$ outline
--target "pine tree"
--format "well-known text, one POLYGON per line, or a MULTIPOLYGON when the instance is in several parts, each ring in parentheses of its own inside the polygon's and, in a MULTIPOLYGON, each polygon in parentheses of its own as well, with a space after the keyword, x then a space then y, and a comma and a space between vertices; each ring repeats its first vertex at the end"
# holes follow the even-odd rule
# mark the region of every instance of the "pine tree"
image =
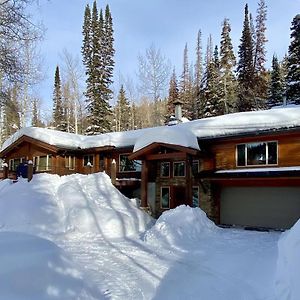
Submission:
POLYGON ((62 131, 67 131, 67 126, 65 118, 63 102, 62 97, 61 82, 59 68, 57 65, 55 72, 54 88, 53 95, 53 125, 55 129, 62 131))
POLYGON ((188 48, 186 43, 185 45, 183 57, 183 69, 180 82, 180 86, 179 97, 183 104, 182 107, 182 111, 184 116, 188 117, 190 107, 189 98, 189 87, 190 81, 189 83, 190 78, 190 74, 188 58, 188 48))
POLYGON ((220 58, 220 72, 221 94, 221 99, 220 108, 221 114, 226 114, 235 111, 237 93, 236 95, 236 80, 234 74, 234 68, 236 64, 235 56, 233 51, 233 47, 230 35, 231 27, 228 19, 225 18, 223 22, 221 37, 220 58))
POLYGON ((218 48, 219 47, 215 46, 213 57, 209 64, 207 69, 207 73, 206 86, 204 92, 205 98, 204 117, 210 117, 222 114, 220 107, 220 64, 218 54, 218 48))
POLYGON ((255 42, 254 55, 254 59, 253 64, 254 62, 255 82, 255 91, 256 109, 264 108, 267 95, 268 78, 268 74, 265 67, 266 59, 266 53, 265 46, 267 39, 265 34, 266 30, 267 9, 266 7, 265 0, 261 0, 258 4, 257 14, 256 19, 255 35, 256 39, 255 42))
POLYGON ((272 62, 271 79, 269 89, 267 105, 268 108, 273 108, 271 107, 282 105, 283 103, 283 96, 284 92, 283 79, 281 70, 280 65, 278 61, 278 59, 274 54, 273 56, 272 62))
POLYGON ((237 67, 238 81, 238 92, 237 111, 248 111, 254 109, 254 98, 255 94, 254 87, 254 78, 253 55, 253 41, 249 22, 248 11, 248 6, 246 3, 245 10, 245 14, 242 34, 241 41, 238 52, 239 58, 237 67))
POLYGON ((291 26, 291 42, 289 46, 287 66, 288 70, 287 77, 287 92, 286 90, 287 98, 287 102, 299 105, 300 103, 300 45, 300 13, 293 18, 291 26))
POLYGON ((99 13, 98 12, 96 1, 93 2, 92 14, 87 4, 86 8, 83 27, 83 45, 82 49, 83 61, 86 71, 87 78, 86 81, 87 85, 86 96, 88 115, 88 121, 89 125, 86 130, 86 134, 92 135, 110 131, 111 129, 111 111, 109 103, 112 97, 112 91, 110 87, 112 80, 114 63, 113 58, 114 54, 113 43, 113 29, 112 18, 108 6, 105 8, 105 20, 101 9, 99 13))
POLYGON ((167 103, 167 109, 166 107, 167 113, 165 119, 166 124, 170 119, 173 115, 174 117, 174 103, 179 97, 179 93, 177 83, 176 73, 174 67, 172 75, 170 79, 169 86, 169 91, 167 103))
POLYGON ((130 104, 126 96, 126 94, 123 85, 122 85, 119 92, 118 99, 117 103, 115 107, 116 131, 126 131, 131 129, 131 115, 130 104))
POLYGON ((194 96, 193 96, 196 102, 196 112, 195 110, 196 115, 196 119, 197 119, 203 115, 201 109, 203 107, 203 103, 201 101, 203 98, 201 94, 201 90, 203 77, 203 68, 202 51, 201 30, 199 30, 197 35, 196 50, 196 59, 194 77, 195 77, 194 82, 194 96))

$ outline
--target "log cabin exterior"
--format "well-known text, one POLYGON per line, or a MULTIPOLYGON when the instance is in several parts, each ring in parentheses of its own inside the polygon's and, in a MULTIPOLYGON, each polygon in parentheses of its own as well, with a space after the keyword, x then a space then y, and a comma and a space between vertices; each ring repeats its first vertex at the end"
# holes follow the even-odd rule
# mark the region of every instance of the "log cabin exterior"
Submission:
MULTIPOLYGON (((9 172, 14 172, 19 162, 33 160, 36 173, 45 172, 61 175, 76 173, 85 174, 104 171, 111 176, 114 183, 121 191, 130 196, 140 196, 141 206, 148 209, 156 218, 164 211, 182 204, 201 207, 217 224, 280 229, 290 228, 300 217, 300 108, 283 108, 275 111, 267 111, 240 113, 194 121, 178 125, 138 130, 130 132, 108 134, 109 138, 101 136, 75 138, 74 134, 60 133, 55 141, 32 133, 37 130, 48 134, 49 129, 31 129, 27 132, 19 133, 3 145, 0 156, 8 165, 9 172), (197 145, 186 138, 192 132, 197 145), (63 142, 64 137, 72 142, 63 142), (172 135, 178 135, 172 141, 172 135)), ((56 134, 51 131, 50 137, 56 134)))

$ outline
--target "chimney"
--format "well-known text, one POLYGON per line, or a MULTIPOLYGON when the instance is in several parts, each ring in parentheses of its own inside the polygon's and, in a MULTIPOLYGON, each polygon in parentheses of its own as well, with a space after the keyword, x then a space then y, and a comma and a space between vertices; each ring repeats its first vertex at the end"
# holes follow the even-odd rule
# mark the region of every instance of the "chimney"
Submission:
POLYGON ((178 99, 179 100, 174 101, 173 103, 175 106, 175 119, 180 122, 182 122, 182 106, 183 102, 182 101, 178 99))

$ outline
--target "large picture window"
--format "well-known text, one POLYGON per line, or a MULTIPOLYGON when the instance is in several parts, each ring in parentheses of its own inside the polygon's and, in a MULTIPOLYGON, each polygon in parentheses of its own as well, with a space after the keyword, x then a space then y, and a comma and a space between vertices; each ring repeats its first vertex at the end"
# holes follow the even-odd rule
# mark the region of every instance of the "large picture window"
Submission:
POLYGON ((173 176, 176 177, 184 177, 185 175, 185 162, 174 162, 173 165, 173 176))
POLYGON ((170 187, 161 187, 161 208, 166 209, 170 208, 170 187))
POLYGON ((278 162, 278 144, 275 140, 271 142, 258 142, 254 143, 242 144, 237 145, 237 166, 248 166, 271 165, 276 165, 278 162))
POLYGON ((119 156, 119 171, 122 172, 141 172, 141 166, 142 164, 140 160, 129 160, 128 155, 124 154, 123 154, 119 156))

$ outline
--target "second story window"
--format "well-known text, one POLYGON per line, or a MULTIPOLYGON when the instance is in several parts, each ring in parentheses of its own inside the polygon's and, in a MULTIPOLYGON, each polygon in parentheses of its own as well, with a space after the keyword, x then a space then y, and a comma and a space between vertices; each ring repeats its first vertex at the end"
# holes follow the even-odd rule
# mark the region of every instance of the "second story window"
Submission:
POLYGON ((276 165, 278 162, 278 144, 275 140, 271 142, 261 142, 242 144, 237 145, 236 150, 236 155, 237 159, 236 160, 237 166, 249 166, 272 165, 276 165))
POLYGON ((185 162, 174 162, 173 165, 173 176, 176 177, 184 177, 185 175, 185 162))
POLYGON ((170 177, 170 162, 161 162, 161 168, 160 173, 161 177, 170 177))

